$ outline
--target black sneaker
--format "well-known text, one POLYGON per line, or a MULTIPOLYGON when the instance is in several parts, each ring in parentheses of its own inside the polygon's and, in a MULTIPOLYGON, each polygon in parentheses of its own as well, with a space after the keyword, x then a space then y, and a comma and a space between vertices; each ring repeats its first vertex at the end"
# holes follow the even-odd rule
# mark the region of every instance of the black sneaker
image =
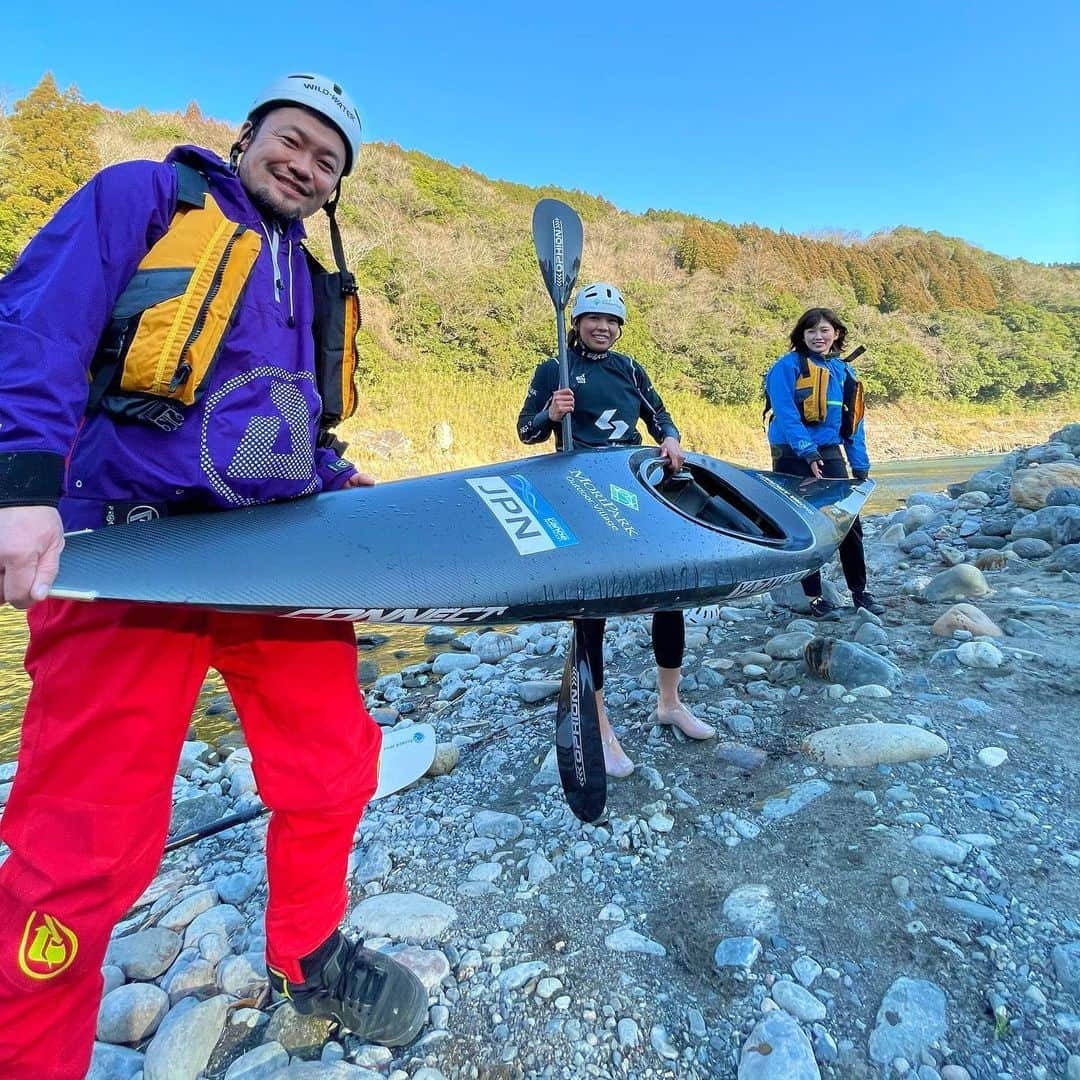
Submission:
POLYGON ((270 986, 289 1000, 298 1013, 333 1019, 362 1040, 389 1046, 403 1046, 412 1042, 426 1022, 428 1014, 428 994, 416 975, 387 955, 371 951, 350 942, 339 932, 322 947, 300 963, 305 981, 291 984, 278 970, 269 969, 270 986))
POLYGON ((853 606, 857 609, 862 608, 875 615, 879 616, 885 613, 886 609, 870 592, 865 591, 852 594, 853 606))
POLYGON ((811 614, 815 619, 828 620, 838 619, 839 617, 836 605, 835 605, 823 596, 818 596, 811 599, 809 605, 811 614))

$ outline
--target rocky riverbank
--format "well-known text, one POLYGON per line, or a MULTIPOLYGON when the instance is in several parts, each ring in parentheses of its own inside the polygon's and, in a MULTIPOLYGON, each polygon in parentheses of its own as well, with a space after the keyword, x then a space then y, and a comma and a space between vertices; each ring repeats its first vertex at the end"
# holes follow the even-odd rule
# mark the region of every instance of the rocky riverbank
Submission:
MULTIPOLYGON (((436 775, 372 806, 360 828, 352 865, 351 928, 415 969, 431 991, 430 1023, 414 1046, 391 1054, 269 1000, 262 954, 265 818, 167 856, 157 879, 116 934, 106 969, 93 1080, 295 1079, 424 1080, 605 1077, 788 1080, 909 1076, 921 1080, 1080 1079, 1080 839, 1075 798, 1080 695, 1080 424, 941 495, 915 495, 896 514, 866 522, 872 588, 889 606, 882 619, 849 609, 834 623, 808 620, 799 589, 701 612, 689 629, 683 698, 722 734, 698 744, 645 724, 656 697, 647 618, 609 622, 607 704, 636 772, 610 785, 608 822, 584 827, 566 811, 549 749, 568 628, 530 625, 513 634, 432 629, 429 641, 452 636, 450 651, 375 680, 368 702, 380 723, 433 722, 443 744, 436 775)), ((187 743, 175 787, 174 832, 246 807, 256 796, 249 755, 237 731, 216 743, 187 743)))

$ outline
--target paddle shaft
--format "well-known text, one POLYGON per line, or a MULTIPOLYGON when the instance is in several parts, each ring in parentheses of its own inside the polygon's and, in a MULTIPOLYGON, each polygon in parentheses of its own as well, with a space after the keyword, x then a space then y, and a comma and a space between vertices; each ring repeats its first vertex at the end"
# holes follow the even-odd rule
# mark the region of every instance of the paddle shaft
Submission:
MULTIPOLYGON (((560 377, 559 382, 560 389, 569 389, 568 353, 564 315, 562 308, 556 308, 557 335, 560 377)), ((573 442, 571 414, 567 412, 562 418, 562 452, 569 452, 573 450, 573 442)))

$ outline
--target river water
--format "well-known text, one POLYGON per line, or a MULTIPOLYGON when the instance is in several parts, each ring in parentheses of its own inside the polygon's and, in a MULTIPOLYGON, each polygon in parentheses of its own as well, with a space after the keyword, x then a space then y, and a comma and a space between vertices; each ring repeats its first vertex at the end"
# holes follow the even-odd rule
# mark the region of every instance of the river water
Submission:
MULTIPOLYGON (((965 480, 974 472, 999 462, 1002 455, 967 455, 963 456, 893 461, 875 465, 873 473, 877 486, 867 508, 869 514, 890 512, 912 492, 941 490, 948 484, 965 480)), ((14 759, 17 752, 20 720, 30 684, 21 665, 26 641, 26 626, 23 614, 5 607, 0 609, 0 763, 14 759)), ((388 640, 362 655, 377 661, 381 672, 389 672, 426 658, 433 650, 422 643, 427 627, 372 627, 372 631, 384 632, 388 640)), ((215 696, 223 693, 223 685, 215 672, 208 677, 195 714, 197 731, 201 737, 211 739, 233 727, 233 719, 227 712, 207 717, 205 708, 215 696)))

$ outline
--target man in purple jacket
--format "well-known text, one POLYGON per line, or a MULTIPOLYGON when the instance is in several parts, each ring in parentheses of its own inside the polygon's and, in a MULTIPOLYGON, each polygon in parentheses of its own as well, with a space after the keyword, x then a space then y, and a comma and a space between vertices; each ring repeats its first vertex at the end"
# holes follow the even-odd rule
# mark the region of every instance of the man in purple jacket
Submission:
POLYGON ((360 145, 360 119, 345 92, 321 75, 287 75, 256 99, 227 164, 205 150, 181 146, 164 163, 130 162, 104 169, 59 210, 0 282, 0 600, 30 611, 27 665, 33 684, 23 726, 17 773, 0 829, 11 853, 0 869, 0 1075, 7 1080, 67 1080, 86 1075, 92 1050, 106 948, 112 928, 154 876, 170 819, 172 777, 207 668, 222 672, 245 728, 261 797, 273 811, 267 835, 267 959, 271 985, 303 1012, 333 1018, 368 1041, 407 1045, 427 1020, 427 996, 421 981, 402 965, 350 943, 338 930, 347 902, 346 871, 357 823, 376 786, 380 736, 358 689, 351 625, 116 603, 83 604, 47 598, 67 531, 162 514, 242 507, 374 482, 340 458, 322 433, 324 406, 316 376, 316 312, 301 220, 336 202, 340 180, 351 171, 360 145))

